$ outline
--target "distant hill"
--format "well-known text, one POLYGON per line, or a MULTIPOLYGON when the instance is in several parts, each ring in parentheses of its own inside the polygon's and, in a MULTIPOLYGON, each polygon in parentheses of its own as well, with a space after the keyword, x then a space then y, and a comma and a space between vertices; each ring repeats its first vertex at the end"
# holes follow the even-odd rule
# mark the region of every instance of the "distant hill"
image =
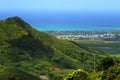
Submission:
MULTIPOLYGON (((0 77, 7 77, 4 75, 8 75, 6 71, 9 69, 16 69, 20 71, 23 71, 23 73, 31 75, 39 76, 40 74, 43 75, 43 74, 49 77, 49 78, 53 78, 59 80, 64 76, 63 72, 66 73, 69 71, 80 68, 82 68, 89 71, 93 70, 93 64, 94 60, 93 58, 95 54, 96 56, 96 63, 103 57, 106 55, 96 50, 91 50, 88 48, 81 46, 74 42, 63 40, 58 39, 50 35, 40 32, 33 28, 27 23, 20 18, 18 17, 12 17, 5 20, 1 20, 0 23, 0 68, 1 66, 0 71, 0 77), (4 76, 1 75, 3 74, 4 76)), ((25 76, 24 74, 20 74, 21 77, 25 76)), ((38 79, 34 79, 32 80, 36 80, 38 79)), ((8 73, 10 74, 9 70, 8 73)), ((19 73, 15 73, 18 74, 19 76, 19 73)), ((18 80, 20 79, 15 79, 18 80)))

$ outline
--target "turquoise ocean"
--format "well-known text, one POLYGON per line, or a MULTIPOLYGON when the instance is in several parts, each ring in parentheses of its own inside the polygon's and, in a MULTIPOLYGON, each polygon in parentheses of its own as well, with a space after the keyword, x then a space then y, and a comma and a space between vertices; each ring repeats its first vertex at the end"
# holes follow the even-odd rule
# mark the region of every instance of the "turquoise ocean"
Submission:
POLYGON ((69 24, 43 24, 39 25, 32 25, 32 27, 40 31, 120 31, 120 25, 87 25, 73 24, 75 25, 71 24, 73 25, 69 24))

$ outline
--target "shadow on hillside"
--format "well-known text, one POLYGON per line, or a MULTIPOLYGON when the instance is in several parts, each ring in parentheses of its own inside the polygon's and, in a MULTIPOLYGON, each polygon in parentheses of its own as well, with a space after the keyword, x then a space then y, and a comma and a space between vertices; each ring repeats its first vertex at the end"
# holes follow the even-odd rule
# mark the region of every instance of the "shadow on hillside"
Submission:
POLYGON ((30 52, 32 56, 38 55, 36 56, 40 55, 44 55, 44 53, 47 57, 51 58, 53 53, 54 53, 54 49, 48 45, 44 43, 39 40, 38 40, 31 36, 27 35, 28 36, 24 35, 22 37, 18 39, 14 39, 8 42, 14 46, 12 47, 16 47, 23 50, 30 52))

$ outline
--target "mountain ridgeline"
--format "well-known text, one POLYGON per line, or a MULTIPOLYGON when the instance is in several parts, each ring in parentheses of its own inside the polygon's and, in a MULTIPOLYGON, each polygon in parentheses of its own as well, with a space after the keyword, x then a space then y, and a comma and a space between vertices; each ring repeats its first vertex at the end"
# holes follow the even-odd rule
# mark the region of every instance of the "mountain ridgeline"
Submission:
POLYGON ((0 80, 12 80, 11 77, 14 80, 39 80, 39 75, 46 75, 49 79, 54 80, 60 80, 71 72, 75 69, 81 68, 86 70, 88 71, 92 71, 94 67, 93 65, 94 63, 98 64, 96 63, 106 55, 100 52, 101 51, 94 50, 81 46, 76 43, 72 41, 68 41, 55 38, 55 37, 36 30, 36 29, 33 28, 27 23, 18 17, 12 17, 5 20, 1 20, 0 23, 0 80), (96 59, 94 62, 94 55, 96 55, 96 59), (21 78, 22 76, 23 78, 23 79, 21 78))

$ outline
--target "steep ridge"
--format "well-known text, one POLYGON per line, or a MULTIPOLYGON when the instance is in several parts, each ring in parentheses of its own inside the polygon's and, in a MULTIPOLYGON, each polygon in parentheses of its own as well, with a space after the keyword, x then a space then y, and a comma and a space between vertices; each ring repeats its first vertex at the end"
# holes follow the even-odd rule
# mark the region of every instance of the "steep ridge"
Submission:
POLYGON ((93 68, 93 61, 94 63, 93 55, 96 55, 96 62, 97 62, 102 58, 101 55, 104 56, 106 56, 105 55, 98 51, 92 51, 80 46, 73 42, 69 41, 62 40, 58 39, 53 36, 46 34, 37 30, 33 28, 27 23, 20 18, 18 17, 12 17, 5 20, 1 20, 0 23, 0 67, 2 67, 2 69, 0 69, 0 72, 4 72, 7 69, 13 67, 18 69, 29 73, 35 75, 39 76, 39 74, 45 74, 49 76, 50 77, 49 75, 57 75, 49 72, 54 72, 57 70, 62 71, 60 70, 69 69, 73 69, 82 68, 91 71, 93 68))

